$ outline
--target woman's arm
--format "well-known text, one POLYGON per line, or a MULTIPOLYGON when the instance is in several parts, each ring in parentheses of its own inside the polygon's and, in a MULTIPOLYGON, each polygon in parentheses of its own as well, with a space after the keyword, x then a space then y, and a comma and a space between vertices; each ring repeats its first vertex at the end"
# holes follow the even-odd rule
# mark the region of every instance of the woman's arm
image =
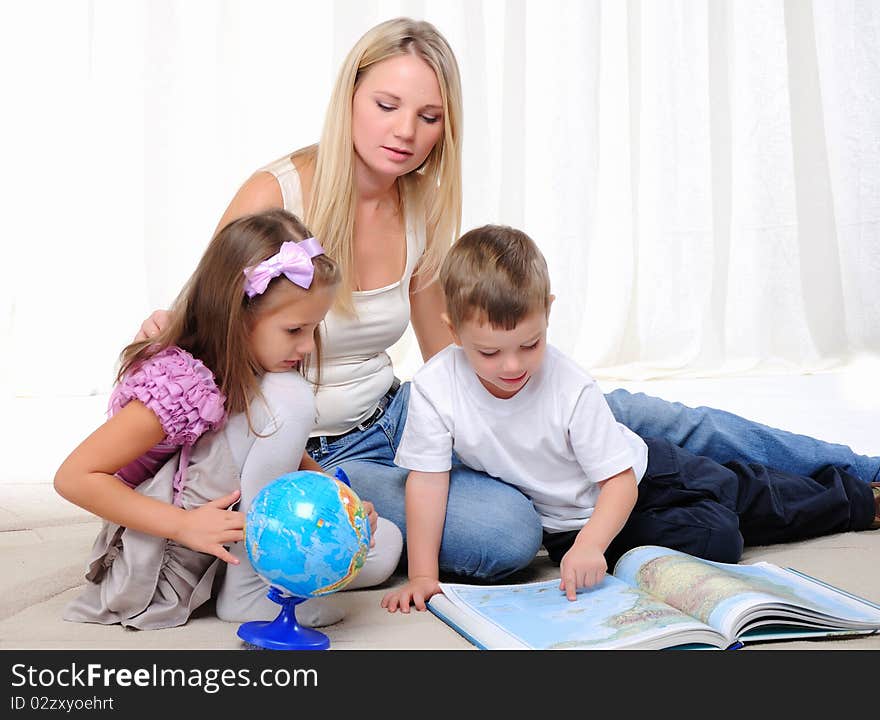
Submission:
POLYGON ((415 290, 416 282, 415 277, 410 285, 411 323, 418 341, 423 360, 426 361, 453 342, 448 326, 441 320, 441 314, 445 312, 445 303, 442 289, 437 279, 424 289, 415 290))
POLYGON ((226 510, 239 496, 238 490, 191 512, 143 495, 129 487, 113 474, 147 452, 166 436, 157 415, 139 401, 133 400, 97 429, 72 452, 57 471, 54 482, 55 489, 69 501, 113 523, 146 533, 175 540, 195 550, 212 554, 229 562, 237 562, 222 545, 243 539, 243 514, 226 510))
POLYGON ((274 176, 267 172, 257 172, 243 184, 231 201, 220 220, 214 234, 230 222, 243 216, 274 208, 283 208, 284 204, 280 186, 274 176))
MULTIPOLYGON (((223 215, 217 227, 217 232, 231 221, 246 215, 269 209, 284 207, 284 200, 279 183, 271 173, 260 170, 250 177, 242 186, 233 198, 223 215)), ((308 207, 315 168, 315 153, 298 151, 291 157, 300 181, 303 209, 308 207)), ((306 218, 300 218, 304 223, 306 218)))

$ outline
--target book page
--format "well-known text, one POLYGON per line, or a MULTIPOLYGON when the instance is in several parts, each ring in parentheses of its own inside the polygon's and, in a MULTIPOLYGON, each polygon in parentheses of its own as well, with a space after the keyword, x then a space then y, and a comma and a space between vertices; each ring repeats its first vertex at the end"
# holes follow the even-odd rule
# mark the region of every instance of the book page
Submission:
POLYGON ((743 628, 763 622, 811 625, 815 627, 876 627, 880 621, 880 612, 869 604, 819 582, 806 580, 798 574, 767 563, 748 565, 725 564, 702 560, 667 548, 646 546, 627 552, 617 563, 613 573, 625 582, 644 591, 729 635, 738 635, 743 628))
POLYGON ((538 649, 589 649, 635 647, 648 649, 700 643, 725 648, 728 642, 717 632, 611 576, 607 576, 600 584, 592 588, 579 590, 575 601, 569 601, 559 587, 559 580, 516 585, 484 586, 441 583, 444 596, 460 611, 444 618, 444 604, 430 601, 429 606, 436 614, 479 645, 491 649, 522 647, 538 649))

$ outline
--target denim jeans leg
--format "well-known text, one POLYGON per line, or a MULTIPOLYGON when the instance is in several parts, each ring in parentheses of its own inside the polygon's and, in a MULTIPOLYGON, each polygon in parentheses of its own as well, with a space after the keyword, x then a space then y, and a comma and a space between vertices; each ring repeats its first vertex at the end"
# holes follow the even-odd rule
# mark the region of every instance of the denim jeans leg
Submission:
POLYGON ((837 466, 867 482, 880 480, 880 458, 857 454, 849 447, 770 427, 719 409, 704 407, 693 408, 640 393, 632 394, 620 388, 605 396, 616 419, 641 436, 663 438, 697 455, 709 457, 719 463, 734 461, 755 463, 797 475, 812 476, 827 465, 837 466))
POLYGON ((496 581, 529 565, 535 557, 542 544, 542 528, 540 518, 531 501, 517 489, 486 474, 472 469, 460 463, 454 463, 451 471, 447 511, 440 551, 440 567, 443 572, 489 581, 496 581))

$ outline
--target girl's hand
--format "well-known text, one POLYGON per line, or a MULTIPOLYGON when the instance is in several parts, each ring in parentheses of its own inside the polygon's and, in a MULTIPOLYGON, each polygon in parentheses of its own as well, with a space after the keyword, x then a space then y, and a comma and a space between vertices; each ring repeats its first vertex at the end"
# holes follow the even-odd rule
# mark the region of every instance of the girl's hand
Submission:
POLYGON ((240 564, 238 560, 223 545, 240 541, 244 539, 245 513, 226 509, 240 498, 240 490, 235 490, 227 495, 210 502, 198 508, 185 511, 178 531, 171 539, 196 551, 211 554, 231 564, 240 564))
POLYGON ((413 577, 405 586, 390 591, 383 597, 380 605, 392 613, 399 609, 407 615, 410 611, 410 603, 414 604, 418 611, 426 610, 426 603, 432 596, 441 592, 439 582, 436 578, 424 577, 413 577))
POLYGON ((160 309, 155 311, 143 322, 139 331, 133 340, 138 341, 145 340, 155 336, 160 332, 168 325, 170 314, 167 310, 160 309))
POLYGON ((377 527, 378 515, 372 503, 368 501, 362 501, 362 504, 367 515, 371 531, 370 544, 371 549, 375 544, 375 535, 377 527))

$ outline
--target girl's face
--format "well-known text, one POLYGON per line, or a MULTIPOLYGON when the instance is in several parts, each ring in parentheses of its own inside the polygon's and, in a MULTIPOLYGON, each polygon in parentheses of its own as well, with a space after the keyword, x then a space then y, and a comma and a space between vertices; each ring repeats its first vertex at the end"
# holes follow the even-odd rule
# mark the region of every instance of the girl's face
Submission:
POLYGON ((252 352, 261 367, 267 372, 287 372, 297 367, 303 358, 315 349, 315 331, 332 305, 336 290, 336 286, 327 286, 305 290, 282 278, 270 286, 259 312, 251 327, 249 336, 252 352))
POLYGON ((442 135, 444 127, 441 91, 435 72, 423 59, 411 54, 405 54, 389 58, 370 67, 362 77, 354 94, 352 104, 352 137, 357 160, 367 169, 379 175, 397 178, 417 169, 423 163, 442 135))

